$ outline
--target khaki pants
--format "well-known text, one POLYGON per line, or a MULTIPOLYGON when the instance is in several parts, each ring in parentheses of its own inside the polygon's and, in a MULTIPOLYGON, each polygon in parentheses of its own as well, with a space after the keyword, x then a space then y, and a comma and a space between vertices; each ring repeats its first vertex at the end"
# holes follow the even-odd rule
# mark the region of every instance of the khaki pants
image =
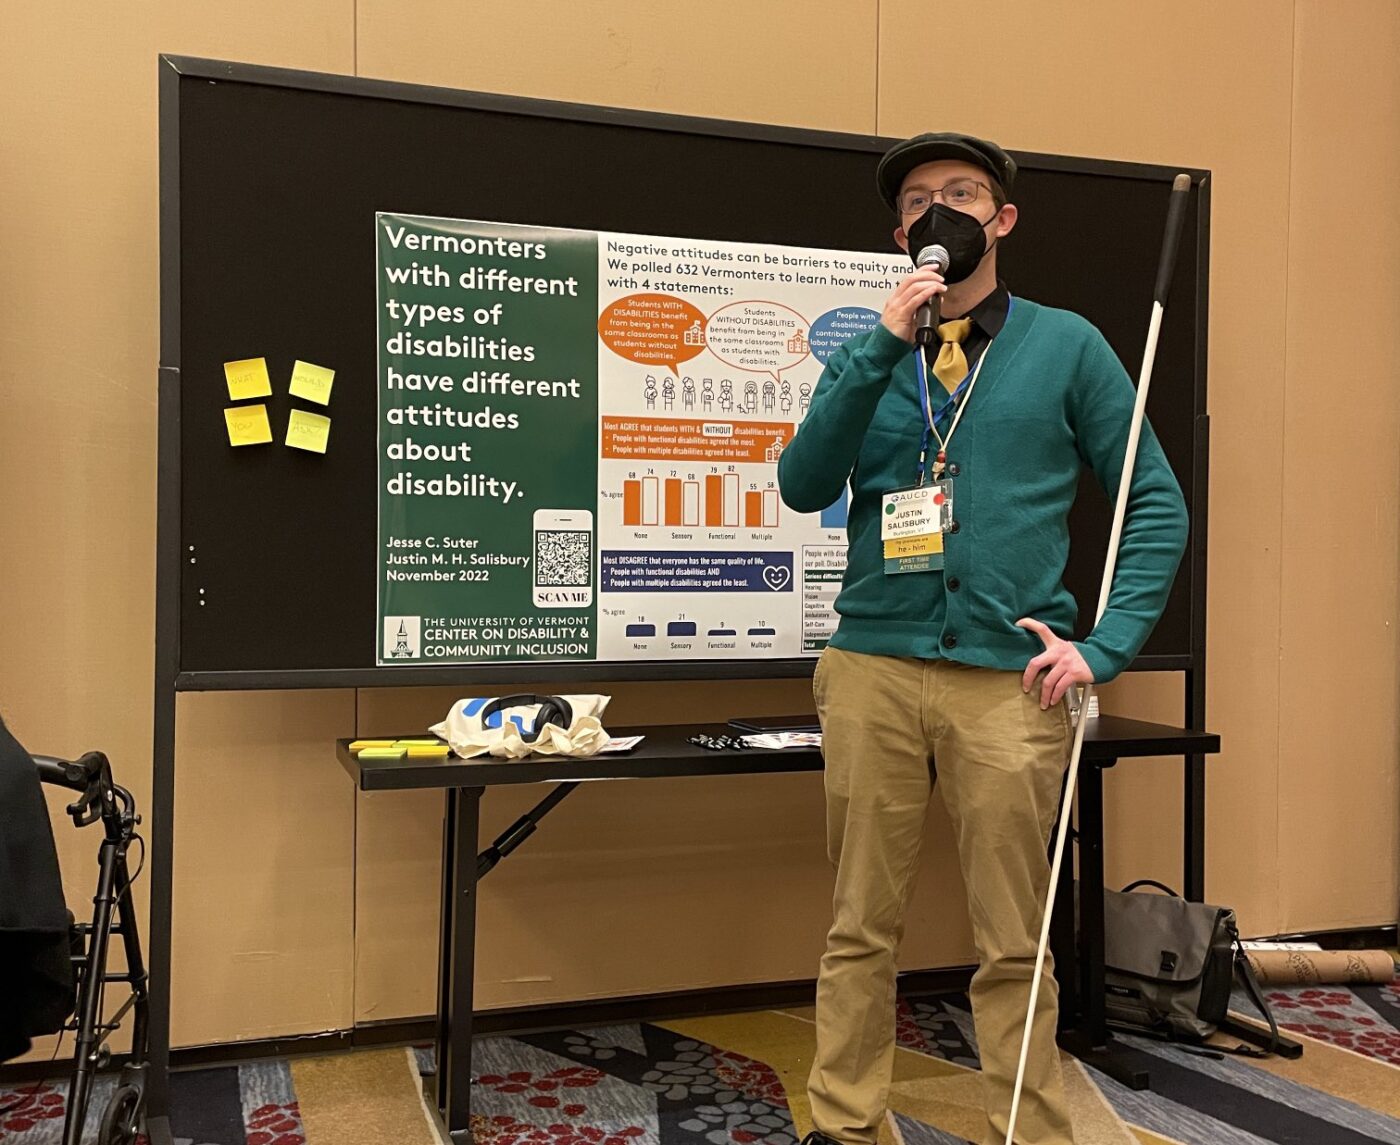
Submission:
MULTIPOLYGON (((1058 806, 1073 733, 1066 704, 1041 711, 1038 687, 1024 695, 1019 674, 953 663, 867 655, 827 648, 817 667, 813 688, 823 730, 829 855, 837 871, 833 918, 817 989, 817 1046, 808 1086, 815 1127, 844 1145, 874 1145, 886 1109, 894 1057, 896 959, 935 779, 952 820, 979 962, 970 991, 988 1119, 982 1145, 1003 1145, 1049 878, 1048 842, 1058 806)), ((1073 1145, 1055 1040, 1058 992, 1047 955, 1018 1119, 1016 1145, 1073 1145)))

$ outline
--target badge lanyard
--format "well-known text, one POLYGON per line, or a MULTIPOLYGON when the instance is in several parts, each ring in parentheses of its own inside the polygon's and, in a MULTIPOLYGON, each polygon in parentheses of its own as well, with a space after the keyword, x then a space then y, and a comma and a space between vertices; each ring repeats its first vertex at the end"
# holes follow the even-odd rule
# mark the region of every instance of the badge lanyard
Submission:
POLYGON ((934 480, 941 479, 946 458, 946 450, 958 427, 992 343, 990 341, 979 357, 975 367, 963 380, 953 392, 946 403, 935 413, 932 408, 928 379, 927 347, 922 348, 922 357, 925 375, 921 385, 923 410, 926 419, 921 441, 919 456, 919 470, 916 487, 921 487, 925 484, 927 455, 931 437, 937 437, 939 448, 933 468, 934 480), (946 437, 939 433, 936 424, 956 404, 956 412, 946 437), (959 405, 959 397, 964 398, 959 405))
MULTIPOLYGON (((972 391, 994 341, 990 339, 978 358, 975 366, 950 395, 944 405, 935 413, 932 408, 928 380, 932 373, 927 358, 928 348, 926 344, 919 349, 924 373, 921 379, 921 402, 926 421, 922 436, 919 457, 919 470, 916 487, 923 487, 926 479, 926 459, 931 436, 937 438, 939 446, 933 469, 934 480, 941 480, 946 459, 946 452, 968 403, 972 391), (944 418, 956 406, 956 412, 946 438, 939 433, 936 423, 944 418)), ((1008 297, 1008 318, 1015 301, 1008 297)))

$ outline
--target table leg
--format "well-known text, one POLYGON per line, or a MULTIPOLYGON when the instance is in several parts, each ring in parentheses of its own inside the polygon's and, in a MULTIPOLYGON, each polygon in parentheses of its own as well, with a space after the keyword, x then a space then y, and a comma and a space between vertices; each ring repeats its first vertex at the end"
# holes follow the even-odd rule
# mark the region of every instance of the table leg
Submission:
POLYGON ((1102 770, 1091 765, 1081 768, 1078 800, 1080 835, 1079 861, 1080 879, 1080 944, 1082 1008, 1081 1030, 1094 1048, 1104 1047, 1107 1041, 1104 983, 1104 902, 1102 770))
POLYGON ((1185 756, 1184 795, 1184 837, 1183 842, 1184 864, 1182 893, 1187 900, 1198 902, 1205 902, 1205 786, 1206 782, 1205 757, 1198 755, 1185 756))
POLYGON ((471 1113, 472 1054, 478 839, 482 788, 455 788, 447 790, 444 823, 444 866, 439 969, 439 1028, 437 1044, 437 1103, 446 1129, 454 1145, 472 1145, 471 1113))

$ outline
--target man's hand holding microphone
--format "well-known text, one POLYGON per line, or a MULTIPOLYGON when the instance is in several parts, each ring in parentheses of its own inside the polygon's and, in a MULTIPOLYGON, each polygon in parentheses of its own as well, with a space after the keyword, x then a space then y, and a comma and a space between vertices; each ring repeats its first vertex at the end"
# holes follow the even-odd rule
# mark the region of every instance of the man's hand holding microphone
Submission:
POLYGON ((881 322, 891 333, 912 345, 915 341, 916 314, 921 306, 945 292, 947 287, 939 270, 930 265, 917 269, 903 279, 888 299, 882 313, 881 322))

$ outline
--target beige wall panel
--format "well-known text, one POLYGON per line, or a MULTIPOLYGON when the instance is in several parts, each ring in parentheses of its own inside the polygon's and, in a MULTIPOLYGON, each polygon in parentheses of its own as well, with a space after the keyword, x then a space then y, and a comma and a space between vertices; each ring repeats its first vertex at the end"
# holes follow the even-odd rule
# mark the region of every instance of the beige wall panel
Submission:
MULTIPOLYGON (((578 0, 569 4, 530 0, 476 0, 468 6, 451 0, 358 0, 360 75, 517 95, 722 118, 865 132, 874 131, 877 1, 868 0, 716 0, 691 8, 642 0, 578 0)), ((658 188, 669 178, 686 178, 685 172, 658 172, 658 188)))
MULTIPOLYGON (((430 791, 355 793, 355 960, 354 1019, 357 1024, 436 1013, 437 940, 440 913, 443 793, 430 791)), ((395 728, 385 726, 379 730, 395 735, 395 728)))
POLYGON ((1286 393, 1282 614, 1280 794, 1280 880, 1285 929, 1344 927, 1394 922, 1400 893, 1400 745, 1397 600, 1400 502, 1400 399, 1394 353, 1400 283, 1400 159, 1393 144, 1400 136, 1400 8, 1390 0, 1299 0, 1293 130, 1286 393), (1326 314, 1342 320, 1321 337, 1315 331, 1326 314), (1339 152, 1339 130, 1357 145, 1339 152))
POLYGON ((176 850, 173 920, 172 1038, 175 1044, 196 1044, 346 1028, 352 1023, 354 787, 334 755, 333 740, 353 733, 355 696, 347 691, 181 695, 177 723, 176 850))
MULTIPOLYGON (((313 0, 293 7, 267 0, 230 5, 139 1, 105 5, 69 1, 42 5, 6 4, 0 22, 0 150, 6 174, 0 181, 0 298, 0 489, 0 536, 24 541, 0 546, 0 708, 30 750, 63 755, 98 747, 109 753, 117 776, 149 812, 153 612, 157 326, 157 202, 156 55, 162 50, 288 66, 349 71, 353 64, 353 0, 313 0)), ((95 829, 75 831, 55 801, 57 835, 70 905, 83 906, 95 888, 95 829)), ((180 823, 185 856, 200 863, 204 825, 197 819, 180 823)), ((176 1013, 196 1020, 201 1003, 176 999, 176 1013)), ((199 1025, 211 1037, 235 1036, 235 1027, 199 1025)))
MULTIPOLYGON (((819 775, 702 778, 584 785, 555 810, 533 836, 481 884, 477 978, 479 1005, 493 1007, 814 977, 830 916, 832 876, 824 855, 824 808, 819 775)), ((384 793, 358 797, 357 1015, 363 1020, 419 1015, 433 1010, 442 798, 384 793)), ((608 712, 610 725, 717 720, 736 714, 810 711, 809 681, 768 681, 682 684, 599 684, 614 700, 608 712)), ((911 908, 902 965, 908 969, 968 963, 973 958, 961 884, 943 809, 935 799, 920 882, 911 908)), ((420 730, 440 718, 456 695, 448 690, 385 690, 360 693, 359 734, 368 735, 420 730)), ((490 790, 483 803, 483 846, 545 795, 545 787, 490 790)), ((473 690, 492 695, 504 689, 484 686, 473 690)))
MULTIPOLYGON (((952 83, 930 81, 927 4, 920 0, 881 0, 879 133, 900 135, 942 126, 985 134, 1014 149, 1207 167, 1213 170, 1210 395, 1213 432, 1210 588, 1210 724, 1223 734, 1226 752, 1210 771, 1208 893, 1239 908, 1245 928, 1266 932, 1278 923, 1277 887, 1266 873, 1276 869, 1280 486, 1292 19, 1288 0, 1260 0, 1224 5, 1198 0, 1168 5, 1129 4, 1114 0, 1077 3, 995 0, 976 9, 984 47, 958 47, 978 63, 952 83)), ((1119 803, 1126 840, 1180 830, 1155 808, 1119 803)), ((1138 852, 1126 845, 1120 859, 1136 871, 1138 852)))

